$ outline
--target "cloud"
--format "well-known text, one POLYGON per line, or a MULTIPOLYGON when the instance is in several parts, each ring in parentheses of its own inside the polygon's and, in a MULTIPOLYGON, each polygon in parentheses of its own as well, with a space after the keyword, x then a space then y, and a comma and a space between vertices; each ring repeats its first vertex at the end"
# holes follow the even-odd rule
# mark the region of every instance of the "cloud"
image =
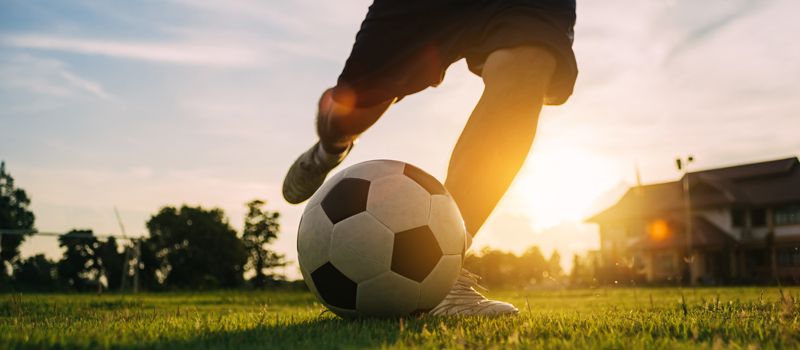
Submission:
POLYGON ((97 83, 86 80, 74 75, 74 74, 64 71, 59 71, 60 75, 75 86, 92 93, 99 97, 107 99, 111 96, 106 92, 105 92, 101 86, 97 83))
POLYGON ((208 0, 171 0, 185 6, 200 9, 217 14, 226 14, 242 19, 255 19, 286 30, 291 34, 303 36, 307 35, 318 36, 324 34, 323 29, 331 30, 333 26, 352 26, 353 22, 358 23, 366 13, 371 1, 365 0, 348 1, 338 0, 323 0, 265 1, 231 0, 223 2, 208 0))
POLYGON ((655 23, 660 24, 660 30, 662 34, 670 33, 679 40, 667 54, 665 62, 669 62, 673 58, 690 49, 705 42, 718 33, 729 27, 736 25, 738 21, 745 19, 772 5, 774 1, 731 0, 712 4, 686 0, 677 1, 665 11, 661 12, 655 23))
MULTIPOLYGON (((0 89, 5 89, 11 92, 27 91, 40 98, 33 102, 38 105, 43 103, 52 107, 52 103, 45 103, 40 99, 46 96, 60 98, 78 98, 87 94, 104 99, 110 99, 114 96, 106 91, 101 84, 90 79, 82 77, 70 71, 65 63, 58 60, 41 58, 30 55, 0 55, 0 89)), ((16 106, 6 110, 41 110, 42 105, 35 108, 20 106, 24 104, 21 99, 15 98, 12 103, 16 106)))
POLYGON ((24 34, 22 35, 6 35, 0 38, 0 45, 22 48, 64 51, 160 62, 220 66, 250 66, 263 64, 265 59, 252 50, 244 47, 220 42, 214 43, 173 43, 109 41, 24 34))

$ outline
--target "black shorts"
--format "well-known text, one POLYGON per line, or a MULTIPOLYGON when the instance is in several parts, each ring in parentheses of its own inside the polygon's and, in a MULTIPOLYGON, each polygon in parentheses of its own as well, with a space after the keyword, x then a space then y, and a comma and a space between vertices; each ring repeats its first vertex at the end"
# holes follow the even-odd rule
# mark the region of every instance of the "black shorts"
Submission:
POLYGON ((575 21, 575 0, 374 0, 356 38, 355 43, 334 91, 334 99, 340 102, 354 99, 357 107, 369 107, 394 98, 400 98, 440 84, 449 65, 465 57, 470 70, 480 76, 486 57, 495 50, 524 44, 534 44, 548 49, 557 57, 557 66, 546 97, 546 104, 556 105, 564 103, 572 93, 577 73, 577 66, 572 48, 573 28, 575 21))

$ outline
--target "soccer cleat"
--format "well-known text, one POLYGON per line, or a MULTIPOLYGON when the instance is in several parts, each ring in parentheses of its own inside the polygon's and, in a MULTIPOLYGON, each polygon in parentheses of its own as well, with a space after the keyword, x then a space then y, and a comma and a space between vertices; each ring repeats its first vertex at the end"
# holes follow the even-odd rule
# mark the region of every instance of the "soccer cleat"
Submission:
POLYGON ((483 291, 488 291, 477 283, 481 277, 462 269, 458 280, 450 292, 442 302, 436 307, 430 311, 430 315, 439 316, 469 316, 473 315, 493 317, 502 316, 515 316, 519 314, 518 309, 508 303, 498 301, 488 300, 473 288, 477 288, 483 291))
POLYGON ((352 144, 342 153, 338 155, 327 155, 328 160, 320 156, 320 152, 325 152, 318 141, 314 146, 297 158, 297 159, 288 171, 283 183, 283 195, 286 201, 292 204, 298 204, 310 198, 323 183, 329 172, 341 163, 352 148, 352 144))

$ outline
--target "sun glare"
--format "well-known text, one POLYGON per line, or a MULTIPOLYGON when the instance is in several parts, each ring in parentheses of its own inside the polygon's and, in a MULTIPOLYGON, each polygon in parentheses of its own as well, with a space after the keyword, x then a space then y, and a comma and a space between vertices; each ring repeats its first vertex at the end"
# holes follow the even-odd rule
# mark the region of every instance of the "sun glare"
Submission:
POLYGON ((524 210, 526 215, 530 216, 535 230, 553 226, 564 220, 575 221, 585 220, 588 210, 597 196, 614 186, 619 181, 609 162, 602 157, 579 149, 562 149, 554 150, 539 149, 534 151, 517 182, 514 195, 520 197, 522 207, 517 209, 524 210))
POLYGON ((669 228, 667 223, 663 220, 657 220, 651 224, 649 228, 649 233, 651 238, 656 241, 661 240, 665 238, 669 235, 669 228))

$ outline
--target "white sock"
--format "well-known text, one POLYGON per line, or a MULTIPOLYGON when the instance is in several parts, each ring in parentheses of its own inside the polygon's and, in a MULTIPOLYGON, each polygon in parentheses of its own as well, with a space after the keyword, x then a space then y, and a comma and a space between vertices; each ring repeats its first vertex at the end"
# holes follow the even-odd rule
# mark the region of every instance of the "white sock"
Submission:
POLYGON ((339 164, 343 161, 352 145, 348 146, 349 147, 339 154, 332 154, 325 151, 320 142, 315 153, 315 158, 318 163, 331 167, 335 166, 339 164))

